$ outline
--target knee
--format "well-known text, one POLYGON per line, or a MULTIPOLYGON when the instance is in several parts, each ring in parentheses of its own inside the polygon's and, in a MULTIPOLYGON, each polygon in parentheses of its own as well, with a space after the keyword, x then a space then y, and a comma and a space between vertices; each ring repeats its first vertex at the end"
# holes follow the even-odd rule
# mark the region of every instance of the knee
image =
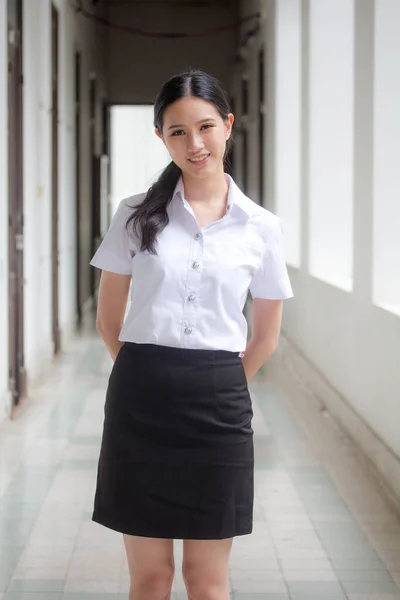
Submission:
POLYGON ((131 574, 131 588, 135 589, 140 595, 140 597, 160 598, 161 599, 168 597, 173 584, 174 574, 174 570, 173 566, 166 565, 158 569, 154 569, 143 571, 138 571, 131 574))
POLYGON ((199 572, 194 568, 183 566, 183 577, 190 600, 224 600, 229 597, 229 593, 228 576, 221 578, 220 574, 199 572))

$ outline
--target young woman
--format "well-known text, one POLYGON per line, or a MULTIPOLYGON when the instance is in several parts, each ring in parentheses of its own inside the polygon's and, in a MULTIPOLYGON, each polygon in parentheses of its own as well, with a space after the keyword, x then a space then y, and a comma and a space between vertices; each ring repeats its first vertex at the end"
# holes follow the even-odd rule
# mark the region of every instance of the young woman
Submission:
POLYGON ((131 577, 130 600, 169 600, 174 576, 173 539, 183 539, 183 575, 190 600, 229 600, 228 565, 233 537, 252 532, 253 484, 253 451, 252 408, 247 383, 276 349, 281 325, 282 300, 293 295, 284 260, 280 219, 246 197, 223 170, 234 119, 225 93, 215 78, 201 71, 190 71, 172 78, 163 85, 155 104, 155 129, 173 160, 147 192, 121 201, 108 232, 91 263, 102 270, 98 301, 97 328, 115 362, 109 379, 93 521, 123 533, 131 577), (253 295, 252 337, 247 344, 247 324, 242 312, 248 291, 253 295), (123 321, 132 277, 132 302, 127 319, 123 321))

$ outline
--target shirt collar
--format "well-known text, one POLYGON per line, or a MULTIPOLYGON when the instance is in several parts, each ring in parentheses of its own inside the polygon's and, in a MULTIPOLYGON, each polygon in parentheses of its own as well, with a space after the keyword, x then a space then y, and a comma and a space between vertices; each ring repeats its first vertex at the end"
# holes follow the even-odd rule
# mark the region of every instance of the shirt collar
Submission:
MULTIPOLYGON (((250 218, 252 213, 251 208, 251 202, 239 188, 231 176, 226 173, 224 175, 229 185, 228 196, 228 210, 236 212, 247 220, 250 218)), ((174 191, 173 198, 179 194, 184 204, 188 204, 184 195, 184 188, 182 176, 179 179, 174 191)))

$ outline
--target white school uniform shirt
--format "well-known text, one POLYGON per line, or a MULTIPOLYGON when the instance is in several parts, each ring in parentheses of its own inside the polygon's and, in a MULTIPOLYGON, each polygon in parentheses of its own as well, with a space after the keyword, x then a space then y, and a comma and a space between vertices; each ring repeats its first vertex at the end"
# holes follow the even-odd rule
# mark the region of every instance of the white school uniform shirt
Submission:
POLYGON ((286 299, 293 295, 285 263, 281 220, 245 196, 229 175, 225 174, 229 186, 227 210, 222 219, 200 228, 189 202, 185 201, 183 181, 179 180, 168 208, 169 223, 157 237, 157 256, 140 250, 140 241, 133 233, 132 222, 125 228, 133 207, 142 201, 146 194, 136 195, 121 201, 107 233, 90 264, 106 271, 132 276, 131 305, 118 340, 181 348, 221 350, 244 352, 247 341, 247 323, 242 311, 249 291, 253 298, 286 299))

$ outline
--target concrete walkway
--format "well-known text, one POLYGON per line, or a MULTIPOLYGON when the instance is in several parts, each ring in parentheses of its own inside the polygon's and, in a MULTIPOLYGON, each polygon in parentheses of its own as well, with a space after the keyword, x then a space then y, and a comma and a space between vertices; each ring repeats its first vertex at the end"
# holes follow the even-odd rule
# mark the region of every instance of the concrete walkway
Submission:
MULTIPOLYGON (((255 415, 256 477, 255 529, 253 535, 235 539, 230 575, 233 600, 400 600, 400 520, 374 480, 366 471, 357 455, 357 451, 330 419, 294 393, 290 398, 268 382, 265 375, 260 375, 251 386, 255 415)), ((111 363, 97 336, 90 335, 72 343, 69 352, 57 360, 49 376, 31 392, 31 397, 18 421, 4 423, 0 431, 0 600, 114 600, 128 598, 128 574, 121 536, 92 522, 91 514, 103 417, 104 394, 111 363)), ((176 575, 173 600, 187 599, 180 573, 181 543, 176 542, 176 575)))

